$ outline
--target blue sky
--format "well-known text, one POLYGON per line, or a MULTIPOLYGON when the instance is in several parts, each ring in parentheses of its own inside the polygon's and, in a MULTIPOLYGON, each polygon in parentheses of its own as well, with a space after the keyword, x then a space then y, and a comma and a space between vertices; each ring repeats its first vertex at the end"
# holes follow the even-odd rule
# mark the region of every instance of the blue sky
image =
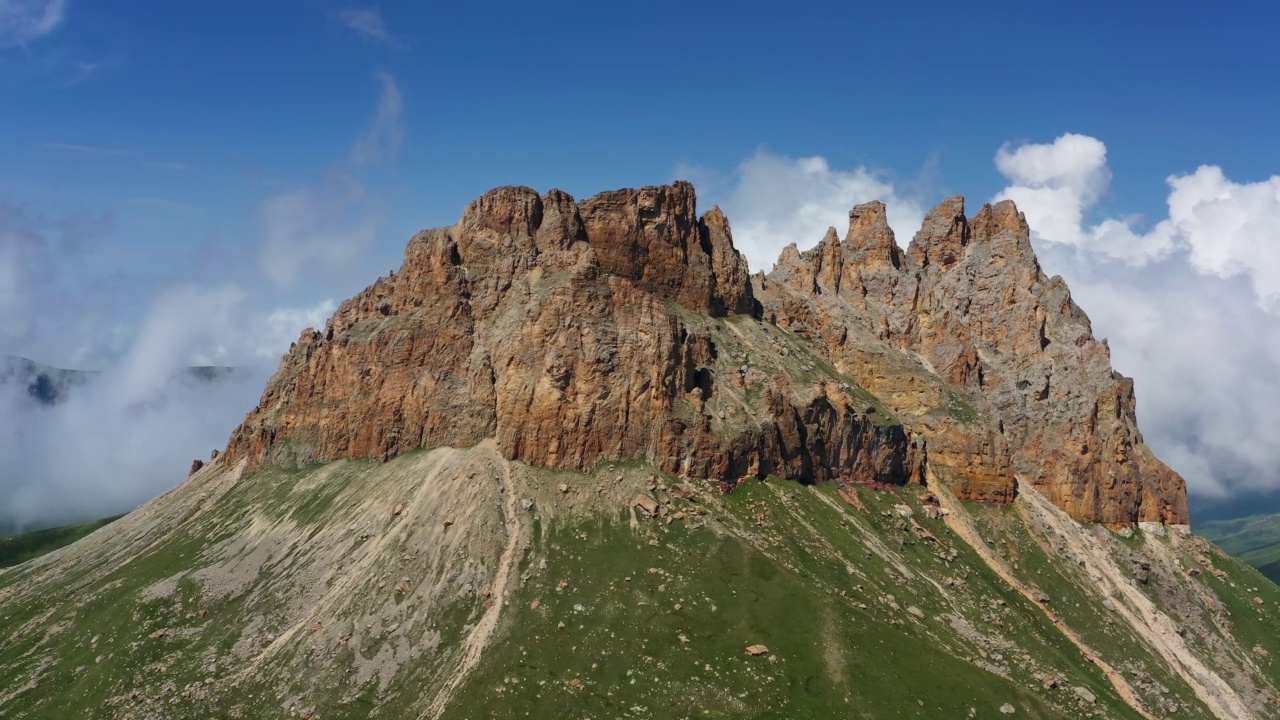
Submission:
MULTIPOLYGON (((404 99, 404 142, 394 160, 362 177, 385 203, 388 253, 393 258, 407 231, 452 220, 464 202, 494 184, 558 185, 582 195, 609 187, 667 181, 680 163, 729 171, 759 147, 787 156, 823 155, 836 167, 869 166, 906 180, 923 176, 937 191, 983 196, 1002 187, 990 156, 1005 141, 1050 139, 1070 130, 1106 141, 1115 180, 1105 208, 1160 216, 1166 176, 1207 163, 1222 165, 1238 181, 1269 177, 1280 152, 1273 126, 1280 117, 1273 32, 1280 14, 1270 3, 1246 3, 1226 14, 1199 3, 890 4, 756 3, 400 3, 374 7, 319 2, 221 3, 66 2, 60 23, 46 34, 4 51, 1 62, 0 191, 57 211, 114 213, 121 257, 174 259, 203 242, 234 248, 250 241, 252 217, 266 190, 305 185, 329 171, 368 122, 379 98, 375 72, 391 75, 404 99), (352 10, 377 10, 387 40, 353 32, 342 20, 352 10), (130 153, 92 155, 54 149, 55 143, 130 153)), ((4 5, 47 6, 47 0, 5 0, 4 5)))
POLYGON ((1200 3, 705 3, 671 2, 464 3, 222 2, 0 0, 0 350, 59 365, 100 367, 133 361, 153 370, 190 361, 270 364, 306 324, 321 323, 334 304, 398 265, 404 244, 417 229, 453 222, 469 199, 498 184, 561 187, 576 195, 690 177, 705 201, 723 203, 756 268, 788 241, 812 244, 853 203, 875 195, 891 201, 900 242, 909 240, 914 219, 945 194, 964 193, 972 204, 1013 196, 1040 231, 1035 242, 1047 269, 1065 275, 1101 334, 1110 337, 1119 369, 1136 377, 1149 440, 1208 498, 1280 488, 1280 453, 1257 450, 1280 425, 1280 386, 1267 375, 1280 376, 1280 143, 1280 53, 1274 52, 1280 9, 1269 3, 1239 3, 1228 12, 1200 3), (1223 401, 1211 408, 1187 399, 1186 387, 1213 377, 1223 401), (1193 349, 1231 347, 1214 357, 1193 349))

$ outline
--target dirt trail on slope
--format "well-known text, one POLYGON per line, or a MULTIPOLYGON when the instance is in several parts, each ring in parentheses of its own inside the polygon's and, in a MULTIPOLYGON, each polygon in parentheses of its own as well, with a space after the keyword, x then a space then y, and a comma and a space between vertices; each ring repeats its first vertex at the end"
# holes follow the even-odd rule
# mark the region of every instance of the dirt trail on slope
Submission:
POLYGON ((440 717, 457 689, 479 663, 483 651, 497 627, 505 600, 507 586, 517 561, 517 551, 522 530, 518 513, 515 488, 512 479, 511 463, 504 461, 502 478, 504 499, 503 508, 507 543, 500 557, 490 595, 492 602, 463 643, 462 655, 457 668, 448 678, 422 717, 434 720, 440 717))
POLYGON ((1038 601, 1032 590, 1019 580, 1000 558, 988 548, 973 525, 970 516, 950 492, 945 483, 933 476, 929 486, 939 498, 943 507, 950 512, 944 516, 944 522, 957 536, 968 544, 998 576, 1026 598, 1032 606, 1039 608, 1051 623, 1070 641, 1077 647, 1088 661, 1099 667, 1120 697, 1131 707, 1148 720, 1157 720, 1156 716, 1148 712, 1131 686, 1121 673, 1104 660, 1071 628, 1064 623, 1048 608, 1038 601))

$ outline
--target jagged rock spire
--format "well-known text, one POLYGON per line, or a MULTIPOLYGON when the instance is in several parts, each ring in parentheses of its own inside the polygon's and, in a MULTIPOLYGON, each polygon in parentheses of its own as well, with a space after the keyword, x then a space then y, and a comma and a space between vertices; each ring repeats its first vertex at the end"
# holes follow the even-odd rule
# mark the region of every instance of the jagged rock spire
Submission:
POLYGON ((986 500, 1012 496, 1015 475, 1038 486, 1053 501, 1079 519, 1122 525, 1137 522, 1188 523, 1184 481, 1152 456, 1138 432, 1131 381, 1112 370, 1106 345, 1095 340, 1087 317, 1072 300, 1063 280, 1044 276, 1031 245, 1028 223, 1011 200, 984 205, 973 218, 966 218, 964 198, 953 195, 931 209, 904 256, 898 252, 881 203, 865 203, 850 210, 850 231, 837 254, 829 236, 810 251, 788 248, 766 284, 765 314, 821 343, 829 359, 908 418, 907 425, 927 438, 931 466, 948 469, 962 495, 986 500), (883 344, 925 364, 921 371, 885 368, 895 361, 883 344), (1115 420, 1103 423, 1100 413, 1115 420))

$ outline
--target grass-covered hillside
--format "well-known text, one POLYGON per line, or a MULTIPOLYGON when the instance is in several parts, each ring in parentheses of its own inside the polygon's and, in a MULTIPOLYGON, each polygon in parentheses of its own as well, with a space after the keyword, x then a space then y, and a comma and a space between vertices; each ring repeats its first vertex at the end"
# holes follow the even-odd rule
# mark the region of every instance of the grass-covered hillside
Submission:
POLYGON ((0 573, 0 718, 94 717, 361 718, 699 718, 956 717, 1113 718, 1274 717, 1280 643, 1280 590, 1200 538, 1136 533, 1126 536, 1072 521, 1028 489, 1012 507, 956 503, 941 485, 884 490, 768 480, 723 496, 711 483, 663 476, 640 464, 611 464, 590 474, 556 473, 504 462, 487 443, 472 449, 418 451, 381 465, 346 461, 294 471, 207 468, 170 493, 76 544, 0 573))
POLYGON ((38 557, 68 545, 119 518, 117 516, 84 523, 45 529, 24 533, 0 537, 0 567, 9 567, 38 557))
POLYGON ((1280 583, 1280 514, 1270 514, 1227 520, 1217 520, 1204 523, 1198 527, 1199 532, 1225 550, 1248 562, 1273 582, 1280 583))

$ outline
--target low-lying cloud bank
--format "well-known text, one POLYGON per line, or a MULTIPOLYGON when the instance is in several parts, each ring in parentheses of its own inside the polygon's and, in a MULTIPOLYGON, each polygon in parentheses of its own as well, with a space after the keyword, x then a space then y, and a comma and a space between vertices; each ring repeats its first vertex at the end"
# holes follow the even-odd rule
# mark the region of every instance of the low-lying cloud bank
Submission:
MULTIPOLYGON (((255 404, 280 357, 305 327, 322 327, 337 305, 332 299, 313 301, 318 288, 358 283, 361 253, 375 243, 382 205, 366 181, 376 166, 393 161, 404 138, 403 99, 393 76, 377 72, 378 104, 369 124, 322 176, 260 199, 257 245, 228 243, 219 250, 239 258, 257 256, 258 264, 238 262, 228 274, 206 272, 200 244, 192 244, 184 260, 160 259, 113 269, 110 257, 90 257, 113 240, 112 215, 51 215, 26 203, 0 197, 0 532, 106 516, 129 510, 184 479, 193 458, 208 458, 255 404), (23 377, 5 379, 5 356, 12 355, 66 368, 99 370, 48 404, 33 398, 23 377), (194 366, 234 367, 211 380, 189 372, 194 366)), ((190 238, 172 238, 179 246, 190 238)))
MULTIPOLYGON (((1108 194, 1111 177, 1104 144, 1096 138, 1070 133, 1044 144, 1005 145, 993 159, 1009 185, 990 200, 1014 199, 1033 229, 1033 242, 1046 273, 1062 275, 1093 322, 1096 336, 1108 338, 1116 368, 1136 379, 1140 423, 1148 443, 1188 480, 1190 492, 1203 503, 1248 493, 1280 491, 1280 371, 1280 201, 1280 175, 1258 183, 1234 183, 1219 166, 1203 166, 1188 174, 1169 177, 1168 217, 1149 225, 1137 217, 1092 217, 1099 200, 1108 194)), ((745 162, 714 196, 733 220, 735 238, 754 268, 769 269, 787 243, 813 247, 830 225, 843 229, 847 210, 855 204, 878 198, 889 204, 891 226, 904 247, 917 230, 926 205, 939 199, 914 196, 869 169, 833 170, 823 158, 788 158, 762 153, 745 162)))
POLYGON ((279 357, 305 326, 321 327, 336 305, 328 299, 309 307, 265 309, 240 285, 205 286, 193 281, 100 283, 78 269, 90 233, 79 222, 41 215, 22 207, 0 203, 0 532, 101 517, 129 510, 182 480, 194 457, 207 457, 211 449, 223 446, 230 432, 256 402, 279 357), (15 367, 10 354, 90 373, 80 373, 69 387, 30 387, 35 380, 28 367, 15 367), (190 372, 192 366, 235 367, 208 380, 190 372), (123 308, 141 308, 141 317, 116 314, 123 308))
POLYGON ((44 406, 29 395, 25 382, 0 385, 0 462, 5 470, 0 482, 0 527, 14 532, 123 513, 168 489, 185 476, 194 457, 206 457, 212 448, 223 446, 231 428, 256 401, 269 371, 262 366, 238 369, 211 380, 179 371, 155 379, 144 389, 137 385, 132 367, 109 368, 65 392, 58 403, 44 406))
POLYGON ((31 392, 32 376, 0 371, 0 528, 9 530, 71 522, 125 512, 173 486, 186 475, 192 460, 224 446, 229 433, 255 404, 279 357, 304 326, 321 327, 335 306, 329 300, 311 308, 255 312, 244 303, 244 294, 236 288, 209 290, 182 288, 162 293, 124 354, 96 372, 78 374, 72 383, 54 393, 31 392), (192 371, 197 366, 216 366, 217 371, 192 371))

